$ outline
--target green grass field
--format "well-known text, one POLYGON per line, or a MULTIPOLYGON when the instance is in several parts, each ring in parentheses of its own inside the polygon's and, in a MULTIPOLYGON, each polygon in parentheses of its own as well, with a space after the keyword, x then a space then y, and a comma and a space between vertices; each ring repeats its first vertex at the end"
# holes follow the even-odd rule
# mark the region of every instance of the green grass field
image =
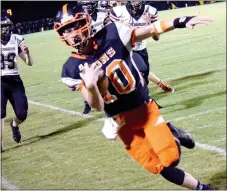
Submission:
MULTIPOLYGON (((153 175, 146 171, 128 156, 119 138, 115 143, 107 141, 101 133, 103 122, 96 119, 104 117, 103 113, 92 112, 92 118, 87 118, 69 112, 72 111, 83 112, 83 99, 79 92, 71 92, 60 80, 62 65, 70 54, 71 50, 63 45, 52 30, 41 33, 25 35, 26 40, 30 48, 34 61, 34 67, 29 67, 19 62, 20 71, 26 88, 27 97, 30 101, 28 118, 21 128, 23 143, 17 144, 13 141, 9 124, 14 115, 10 104, 8 107, 3 139, 2 168, 2 177, 20 189, 181 189, 179 187, 164 181, 162 177, 153 175), (53 106, 69 110, 64 112, 49 107, 53 106), (36 102, 47 105, 35 105, 36 102)), ((183 153, 180 167, 198 178, 219 188, 226 188, 226 62, 226 4, 221 2, 216 4, 169 11, 164 11, 159 13, 161 19, 185 15, 208 15, 212 17, 214 22, 207 26, 199 26, 192 30, 183 29, 164 34, 158 42, 148 40, 148 47, 150 58, 151 68, 162 80, 171 84, 176 89, 173 94, 163 92, 155 85, 150 83, 150 93, 160 105, 167 106, 162 110, 164 117, 183 129, 191 132, 199 146, 192 150, 183 149, 183 153)), ((9 188, 2 184, 2 189, 9 188)))

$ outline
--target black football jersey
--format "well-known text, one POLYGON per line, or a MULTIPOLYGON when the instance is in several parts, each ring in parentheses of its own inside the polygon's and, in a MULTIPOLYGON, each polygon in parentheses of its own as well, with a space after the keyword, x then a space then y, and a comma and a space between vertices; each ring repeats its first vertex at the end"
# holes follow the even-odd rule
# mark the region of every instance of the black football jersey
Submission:
POLYGON ((148 101, 150 99, 148 89, 145 84, 142 77, 137 68, 132 57, 133 40, 134 30, 129 26, 119 22, 115 23, 111 23, 98 32, 94 37, 94 42, 96 42, 96 50, 93 56, 80 56, 75 53, 72 54, 63 66, 62 73, 62 81, 69 87, 73 90, 79 90, 82 84, 82 82, 79 74, 83 69, 85 63, 91 64, 96 62, 102 64, 102 68, 107 76, 109 81, 108 94, 104 97, 105 105, 104 109, 108 117, 111 117, 123 112, 127 111, 132 110, 148 101))

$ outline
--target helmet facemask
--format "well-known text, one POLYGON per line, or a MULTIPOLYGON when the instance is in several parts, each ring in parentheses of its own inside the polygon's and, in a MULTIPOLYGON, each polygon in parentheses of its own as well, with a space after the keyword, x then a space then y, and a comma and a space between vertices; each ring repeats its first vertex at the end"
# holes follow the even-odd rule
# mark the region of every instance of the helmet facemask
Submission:
POLYGON ((141 11, 142 7, 143 9, 144 3, 145 2, 141 1, 131 0, 133 1, 128 1, 128 3, 131 9, 136 12, 141 11))
POLYGON ((81 1, 80 3, 85 11, 90 15, 91 15, 95 12, 98 5, 99 4, 95 1, 81 1))
POLYGON ((72 16, 68 18, 66 22, 63 22, 63 24, 59 23, 56 23, 54 27, 55 31, 59 34, 60 39, 64 42, 69 46, 76 48, 79 51, 85 47, 88 43, 89 40, 91 36, 91 21, 89 15, 85 13, 77 13, 74 17, 72 16))

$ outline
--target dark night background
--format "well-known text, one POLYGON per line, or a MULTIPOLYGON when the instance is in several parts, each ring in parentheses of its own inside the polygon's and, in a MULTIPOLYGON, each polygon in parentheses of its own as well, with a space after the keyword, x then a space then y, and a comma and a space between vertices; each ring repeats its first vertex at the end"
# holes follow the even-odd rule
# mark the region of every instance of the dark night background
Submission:
MULTIPOLYGON (((14 23, 31 21, 43 19, 48 18, 55 18, 57 11, 61 9, 62 5, 66 3, 72 2, 74 1, 3 1, 1 2, 2 6, 2 10, 7 9, 11 9, 12 11, 12 19, 14 23)), ((165 1, 157 1, 155 2, 151 2, 158 10, 167 9, 168 9, 167 2, 165 1)))
POLYGON ((58 10, 60 10, 63 4, 68 3, 67 1, 55 1, 57 2, 51 1, 2 1, 1 4, 2 7, 1 10, 7 9, 11 9, 12 11, 12 19, 15 23, 20 22, 24 22, 42 19, 49 18, 54 18, 56 15, 58 10))
MULTIPOLYGON (((55 18, 55 17, 57 13, 65 3, 74 2, 72 1, 1 1, 2 10, 7 9, 11 9, 12 11, 12 18, 11 18, 14 23, 23 22, 25 22, 37 20, 49 18, 55 18)), ((150 4, 158 9, 158 11, 163 10, 165 10, 169 8, 167 1, 147 1, 149 5, 150 4)), ((174 2, 175 5, 179 7, 184 7, 186 2, 187 2, 188 6, 192 6, 199 3, 197 2, 199 1, 172 1, 170 2, 174 2)))

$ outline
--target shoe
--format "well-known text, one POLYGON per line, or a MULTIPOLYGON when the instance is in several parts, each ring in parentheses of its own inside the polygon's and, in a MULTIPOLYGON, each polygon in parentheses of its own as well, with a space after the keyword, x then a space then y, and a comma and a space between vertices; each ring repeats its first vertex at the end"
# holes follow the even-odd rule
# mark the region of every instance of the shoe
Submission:
POLYGON ((173 125, 169 122, 167 122, 167 124, 173 135, 177 137, 179 140, 181 145, 189 149, 193 149, 195 146, 195 142, 189 133, 186 132, 180 129, 173 125))
POLYGON ((83 113, 84 115, 85 113, 85 115, 90 113, 91 112, 91 108, 89 104, 87 102, 83 102, 85 103, 85 107, 83 113))
POLYGON ((13 125, 13 121, 11 121, 10 124, 12 130, 13 136, 14 141, 18 143, 21 141, 21 136, 20 132, 19 127, 14 127, 13 125))
POLYGON ((168 92, 172 92, 173 93, 175 91, 173 87, 169 85, 164 83, 165 82, 160 81, 158 84, 158 85, 163 91, 168 92))

